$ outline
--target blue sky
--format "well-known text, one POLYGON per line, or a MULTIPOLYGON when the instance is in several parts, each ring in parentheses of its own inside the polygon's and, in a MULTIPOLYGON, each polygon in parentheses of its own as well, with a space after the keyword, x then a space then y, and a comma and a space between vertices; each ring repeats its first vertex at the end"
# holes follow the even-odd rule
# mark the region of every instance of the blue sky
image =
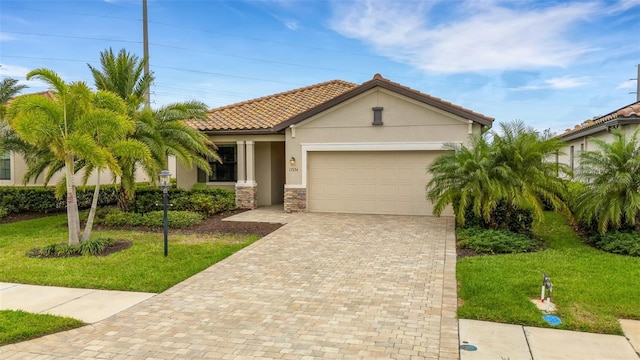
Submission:
MULTIPOLYGON (((526 1, 475 0, 413 1, 391 0, 351 1, 347 0, 319 1, 288 0, 234 1, 148 0, 150 66, 156 77, 152 95, 153 106, 194 99, 216 107, 334 79, 363 83, 378 73, 391 80, 495 118, 499 123, 519 119, 540 130, 549 128, 558 133, 593 116, 603 115, 635 101, 635 79, 640 61, 640 0, 592 1, 526 1)), ((30 86, 29 92, 45 90, 41 83, 23 81, 27 71, 41 67, 51 68, 66 80, 93 83, 86 63, 98 65, 100 51, 110 47, 117 51, 122 48, 142 56, 142 0, 81 0, 71 1, 1 0, 0 7, 0 76, 18 78, 30 86)))

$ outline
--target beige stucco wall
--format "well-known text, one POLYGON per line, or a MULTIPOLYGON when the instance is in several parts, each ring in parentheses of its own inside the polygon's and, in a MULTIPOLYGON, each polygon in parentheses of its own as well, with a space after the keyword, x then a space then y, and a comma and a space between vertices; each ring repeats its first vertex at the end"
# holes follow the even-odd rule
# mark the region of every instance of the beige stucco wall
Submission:
MULTIPOLYGON (((11 180, 0 180, 0 186, 21 186, 25 174, 27 170, 27 166, 23 157, 19 154, 11 153, 11 164, 12 172, 11 180)), ((102 171, 100 177, 100 184, 109 184, 114 182, 113 175, 110 171, 102 171)), ((52 186, 57 184, 65 176, 64 171, 60 171, 55 174, 49 182, 48 185, 52 186)), ((139 170, 136 174, 136 182, 145 182, 150 180, 143 171, 139 170)), ((44 186, 44 176, 39 176, 35 181, 31 181, 25 185, 29 186, 44 186)), ((87 179, 87 185, 95 185, 97 182, 97 173, 95 172, 87 179)), ((83 169, 77 172, 75 177, 76 185, 82 185, 83 169)))
POLYGON ((311 144, 334 144, 369 145, 368 151, 379 145, 388 150, 395 150, 409 149, 412 145, 417 150, 441 150, 443 142, 468 143, 470 133, 480 133, 481 126, 451 114, 384 89, 376 88, 313 117, 286 130, 286 149, 285 160, 294 157, 299 160, 295 167, 287 164, 286 185, 303 185, 303 174, 306 170, 304 162, 304 146, 311 144), (372 107, 383 107, 382 116, 383 125, 372 126, 373 116, 372 107))
MULTIPOLYGON (((598 139, 609 143, 613 138, 611 134, 605 130, 603 130, 597 133, 584 136, 568 141, 565 141, 565 145, 562 150, 562 152, 558 157, 558 162, 571 166, 571 145, 574 149, 574 170, 579 166, 579 155, 581 148, 585 151, 591 151, 598 150, 598 146, 593 143, 592 139, 598 139)), ((619 130, 626 134, 627 136, 631 136, 639 126, 638 124, 628 124, 620 127, 619 130)))

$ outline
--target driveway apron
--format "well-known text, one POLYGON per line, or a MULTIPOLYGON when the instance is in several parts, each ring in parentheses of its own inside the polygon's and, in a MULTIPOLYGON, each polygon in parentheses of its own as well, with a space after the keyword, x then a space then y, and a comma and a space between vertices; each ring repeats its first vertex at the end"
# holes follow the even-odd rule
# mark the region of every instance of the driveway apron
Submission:
POLYGON ((250 246, 166 291, 99 323, 29 341, 0 348, 0 358, 5 359, 261 359, 305 359, 322 358, 345 359, 458 359, 458 330, 456 318, 455 245, 453 218, 305 213, 288 216, 288 224, 250 246))

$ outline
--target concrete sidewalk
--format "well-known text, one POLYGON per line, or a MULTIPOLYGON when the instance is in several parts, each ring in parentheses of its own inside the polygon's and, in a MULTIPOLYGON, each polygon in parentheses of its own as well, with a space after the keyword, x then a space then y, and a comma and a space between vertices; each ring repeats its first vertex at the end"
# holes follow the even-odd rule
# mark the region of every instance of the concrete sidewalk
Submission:
POLYGON ((105 319, 156 295, 151 293, 85 289, 29 285, 0 282, 0 310, 21 310, 33 313, 43 313, 71 317, 87 323, 95 323, 105 319))
POLYGON ((539 328, 516 325, 496 323, 472 320, 459 319, 459 333, 461 345, 473 345, 478 349, 474 351, 460 350, 460 360, 491 359, 503 359, 518 360, 522 359, 545 360, 572 360, 576 359, 587 360, 636 360, 640 359, 636 351, 640 351, 638 347, 640 338, 640 321, 634 321, 626 320, 622 321, 626 337, 622 336, 597 334, 545 328, 539 328))

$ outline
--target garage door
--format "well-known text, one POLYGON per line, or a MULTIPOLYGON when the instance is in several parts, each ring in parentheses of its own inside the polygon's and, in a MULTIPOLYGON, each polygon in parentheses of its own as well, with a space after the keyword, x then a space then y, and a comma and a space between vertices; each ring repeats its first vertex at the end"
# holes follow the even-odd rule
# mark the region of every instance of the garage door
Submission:
POLYGON ((426 198, 425 187, 430 178, 427 168, 436 157, 443 153, 439 151, 395 151, 373 152, 309 152, 308 157, 308 205, 308 210, 314 212, 331 212, 354 213, 412 215, 432 215, 432 205, 426 198))

